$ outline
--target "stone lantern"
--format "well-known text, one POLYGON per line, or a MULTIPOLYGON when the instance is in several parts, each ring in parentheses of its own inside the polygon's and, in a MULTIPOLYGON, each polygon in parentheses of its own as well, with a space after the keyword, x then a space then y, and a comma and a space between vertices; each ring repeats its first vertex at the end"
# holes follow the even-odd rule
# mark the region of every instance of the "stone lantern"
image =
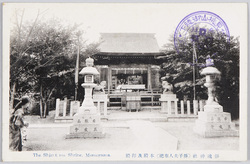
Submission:
POLYGON ((217 76, 219 76, 221 74, 218 70, 217 68, 213 67, 207 67, 202 70, 201 75, 205 75, 206 77, 206 83, 203 85, 206 86, 208 89, 208 100, 206 101, 206 105, 204 106, 204 110, 207 111, 212 111, 214 110, 219 111, 223 111, 222 106, 217 103, 215 93, 216 91, 215 80, 217 76))
POLYGON ((198 112, 198 118, 195 123, 194 132, 204 137, 219 137, 234 136, 238 136, 239 134, 237 130, 235 130, 235 124, 231 122, 231 114, 226 112, 223 112, 223 108, 216 100, 215 92, 216 90, 215 82, 216 76, 217 76, 221 74, 218 69, 213 66, 213 60, 209 58, 209 59, 206 60, 206 65, 207 67, 202 70, 201 75, 205 75, 206 77, 206 83, 204 84, 208 89, 208 101, 207 99, 206 104, 204 107, 204 112, 198 112))
POLYGON ((84 76, 84 82, 81 86, 85 89, 85 94, 83 102, 81 107, 79 108, 78 113, 75 114, 73 118, 73 124, 70 128, 70 134, 66 135, 66 138, 101 138, 105 136, 105 135, 102 131, 102 126, 100 125, 101 121, 100 120, 100 113, 98 113, 96 108, 93 102, 92 94, 93 88, 97 85, 95 84, 94 83, 94 77, 95 75, 99 75, 99 73, 96 68, 93 67, 94 61, 92 58, 88 58, 87 60, 86 58, 86 67, 81 70, 79 74, 85 75, 84 76))
POLYGON ((94 77, 95 75, 99 75, 99 73, 96 68, 93 67, 94 63, 94 60, 91 58, 87 58, 86 61, 86 67, 85 67, 81 70, 79 74, 83 75, 84 77, 84 83, 81 85, 84 89, 85 87, 85 94, 84 99, 82 105, 79 110, 79 113, 85 113, 87 112, 92 113, 96 113, 96 108, 93 102, 92 94, 93 90, 93 88, 98 84, 94 84, 94 77))

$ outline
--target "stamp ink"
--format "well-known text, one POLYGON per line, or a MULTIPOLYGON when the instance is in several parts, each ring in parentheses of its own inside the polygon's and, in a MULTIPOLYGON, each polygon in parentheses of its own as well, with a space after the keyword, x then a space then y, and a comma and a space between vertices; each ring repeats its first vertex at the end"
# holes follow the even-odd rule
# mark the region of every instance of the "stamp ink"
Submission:
POLYGON ((181 45, 186 43, 191 40, 197 43, 199 36, 206 36, 206 39, 213 39, 207 34, 221 33, 225 34, 227 37, 227 39, 229 42, 230 34, 228 27, 225 22, 221 17, 214 13, 207 11, 198 11, 192 13, 188 15, 184 18, 181 21, 178 25, 175 31, 174 36, 174 43, 177 53, 179 53, 179 48, 181 45))

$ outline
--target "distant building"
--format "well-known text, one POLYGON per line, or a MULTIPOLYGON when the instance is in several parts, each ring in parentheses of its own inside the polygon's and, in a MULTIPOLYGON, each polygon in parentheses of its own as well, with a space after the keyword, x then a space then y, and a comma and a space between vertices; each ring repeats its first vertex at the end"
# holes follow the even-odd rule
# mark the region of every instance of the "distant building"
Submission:
POLYGON ((109 92, 114 90, 126 88, 152 90, 159 90, 160 82, 160 75, 159 73, 160 69, 159 65, 161 61, 155 57, 161 55, 157 41, 154 33, 101 33, 101 43, 99 47, 100 52, 94 55, 95 61, 95 65, 98 69, 100 73, 100 81, 107 81, 107 88, 109 92))

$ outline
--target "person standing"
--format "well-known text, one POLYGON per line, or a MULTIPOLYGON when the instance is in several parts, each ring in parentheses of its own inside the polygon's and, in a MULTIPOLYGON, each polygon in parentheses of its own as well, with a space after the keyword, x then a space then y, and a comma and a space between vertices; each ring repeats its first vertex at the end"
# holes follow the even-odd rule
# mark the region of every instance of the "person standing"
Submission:
POLYGON ((23 116, 29 105, 29 97, 27 96, 23 96, 21 100, 16 106, 14 109, 14 111, 10 114, 9 131, 9 146, 10 150, 15 151, 22 151, 22 138, 21 129, 24 127, 28 127, 29 124, 27 123, 25 124, 23 120, 23 116))

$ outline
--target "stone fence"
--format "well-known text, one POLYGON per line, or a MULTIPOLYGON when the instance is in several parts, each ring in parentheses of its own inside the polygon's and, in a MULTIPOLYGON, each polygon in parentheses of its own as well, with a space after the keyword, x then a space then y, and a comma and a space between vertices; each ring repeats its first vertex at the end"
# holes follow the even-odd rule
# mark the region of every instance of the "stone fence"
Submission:
MULTIPOLYGON (((182 117, 197 117, 198 113, 198 111, 204 111, 205 100, 192 100, 194 101, 186 100, 187 101, 181 100, 180 101, 175 97, 165 99, 162 97, 159 102, 161 105, 161 109, 160 113, 163 113, 168 115, 171 117, 177 117, 175 118, 182 117)), ((74 114, 77 113, 80 106, 80 102, 78 101, 68 100, 66 97, 64 100, 56 99, 56 107, 55 118, 55 122, 72 122, 74 114)), ((93 100, 98 112, 101 116, 101 118, 106 119, 107 119, 107 106, 108 98, 106 94, 94 94, 93 96, 93 100)))
POLYGON ((163 113, 174 116, 174 115, 178 117, 179 116, 188 116, 193 115, 197 116, 199 111, 204 111, 205 100, 195 100, 191 101, 189 100, 185 101, 183 100, 179 101, 178 99, 171 99, 173 100, 161 101, 161 113, 163 113))
MULTIPOLYGON (((80 101, 76 101, 68 100, 66 97, 64 100, 56 99, 56 105, 55 118, 55 122, 72 122, 74 114, 78 112, 80 105, 80 101)), ((108 102, 107 95, 105 94, 95 94, 97 95, 93 95, 94 103, 97 108, 97 112, 100 113, 102 119, 103 118, 107 118, 107 100, 108 102)))

